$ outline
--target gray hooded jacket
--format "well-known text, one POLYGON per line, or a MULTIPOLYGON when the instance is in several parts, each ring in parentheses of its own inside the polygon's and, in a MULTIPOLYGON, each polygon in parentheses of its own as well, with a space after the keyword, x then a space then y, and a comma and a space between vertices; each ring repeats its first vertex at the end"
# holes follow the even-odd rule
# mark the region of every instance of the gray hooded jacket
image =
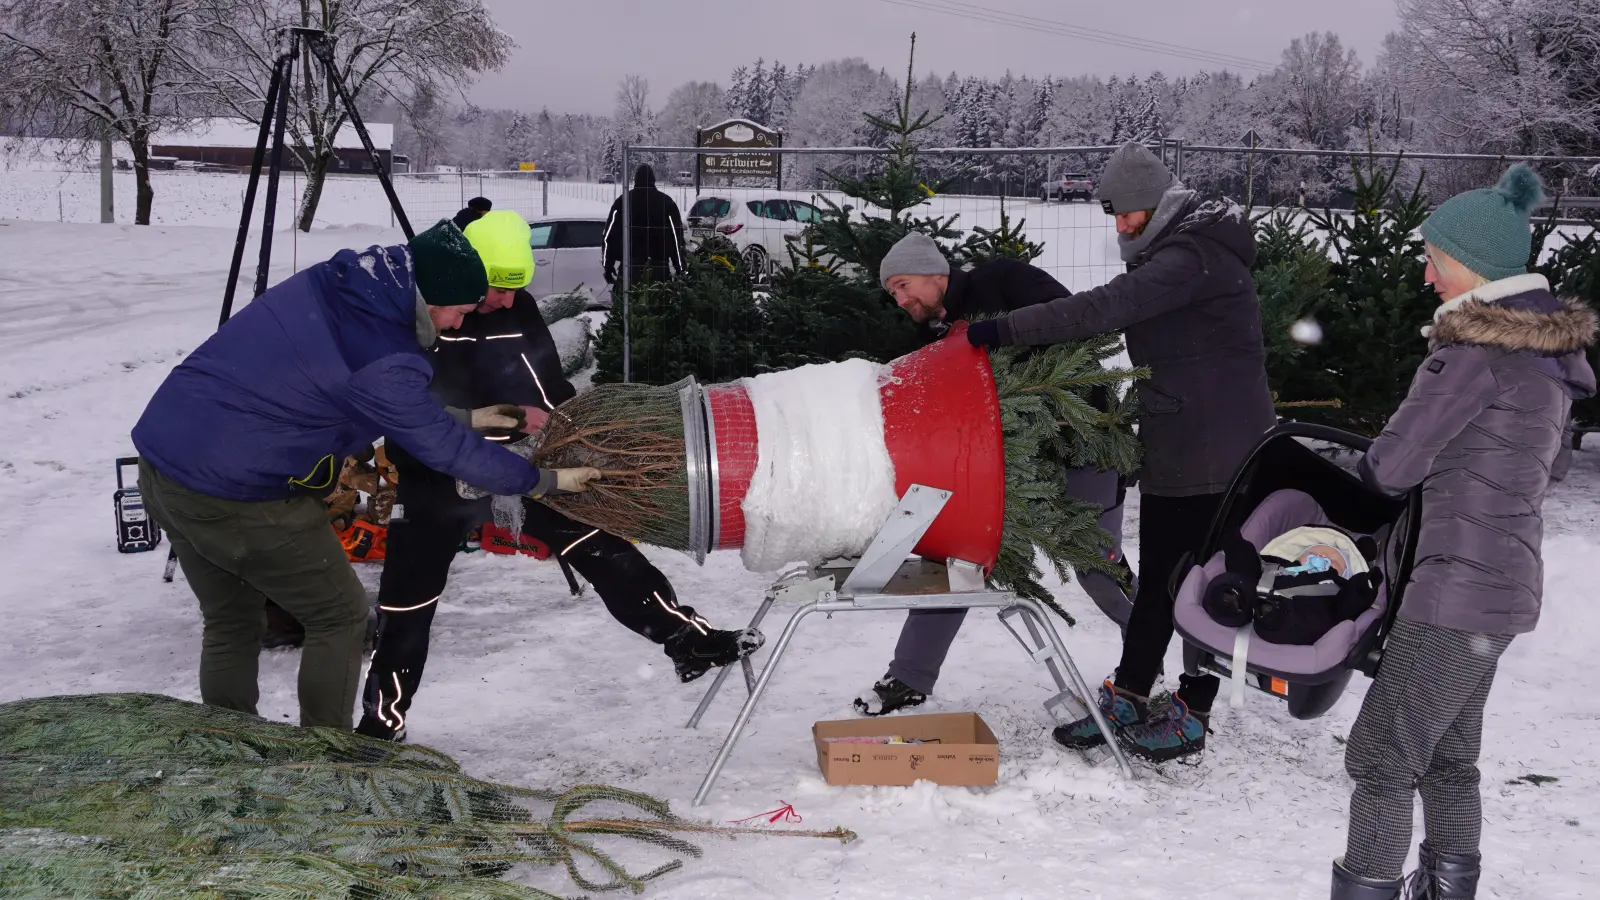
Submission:
POLYGON ((1191 191, 1169 190, 1144 236, 1123 243, 1129 271, 1094 289, 1017 310, 1000 321, 1000 342, 1035 345, 1082 339, 1110 331, 1123 331, 1131 363, 1151 368, 1152 377, 1137 383, 1140 437, 1145 461, 1139 475, 1140 490, 1152 495, 1179 497, 1223 492, 1262 433, 1277 422, 1265 370, 1260 310, 1250 270, 1256 256, 1255 237, 1242 209, 1227 201, 1199 202, 1191 191))
POLYGON ((1510 635, 1531 631, 1538 621, 1542 592, 1542 505, 1572 401, 1594 395, 1597 382, 1582 349, 1595 341, 1596 313, 1580 303, 1555 299, 1542 275, 1524 275, 1493 282, 1441 306, 1428 333, 1431 352, 1414 377, 1407 397, 1360 463, 1361 476, 1371 485, 1397 496, 1420 484, 1423 490, 1421 535, 1400 615, 1410 621, 1476 633, 1510 635))

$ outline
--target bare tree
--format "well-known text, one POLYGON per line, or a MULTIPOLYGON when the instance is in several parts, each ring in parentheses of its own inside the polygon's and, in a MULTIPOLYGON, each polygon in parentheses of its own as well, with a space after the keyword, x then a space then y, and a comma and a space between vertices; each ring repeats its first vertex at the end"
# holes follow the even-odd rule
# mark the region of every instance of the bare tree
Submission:
MULTIPOLYGON (((713 82, 689 81, 672 90, 659 116, 661 141, 666 144, 682 146, 696 146, 698 131, 727 119, 729 115, 725 91, 721 86, 713 82)), ((687 154, 676 154, 678 158, 671 161, 672 167, 686 169, 694 165, 694 157, 687 154)))
MULTIPOLYGON (((322 29, 334 40, 334 65, 355 104, 374 96, 404 104, 418 96, 431 98, 444 88, 464 88, 476 74, 501 68, 516 43, 495 25, 483 0, 259 0, 218 6, 207 25, 216 62, 208 70, 219 100, 235 116, 252 120, 259 118, 284 28, 294 26, 322 29)), ((327 173, 334 167, 336 143, 350 116, 321 67, 307 49, 298 64, 290 100, 289 132, 295 153, 308 174, 297 227, 310 230, 327 173)))
POLYGON ((1362 97, 1362 67, 1354 50, 1345 48, 1336 33, 1313 33, 1294 39, 1283 53, 1280 66, 1261 86, 1270 105, 1276 106, 1285 130, 1308 146, 1329 149, 1344 149, 1348 144, 1350 128, 1358 121, 1362 97))
POLYGON ((0 120, 32 133, 83 140, 106 138, 127 141, 132 155, 136 184, 135 223, 149 224, 154 193, 149 174, 151 140, 160 132, 186 124, 197 113, 199 92, 183 63, 198 43, 199 11, 217 0, 0 0, 0 120))
MULTIPOLYGON (((649 105, 650 86, 648 80, 638 74, 628 74, 620 81, 616 95, 613 119, 613 139, 618 147, 625 144, 631 146, 655 143, 657 135, 657 124, 655 116, 649 105)), ((631 154, 629 161, 635 165, 659 163, 652 155, 631 154)), ((624 173, 624 178, 631 178, 631 173, 624 173)))
POLYGON ((1552 149, 1554 135, 1566 130, 1588 128, 1595 118, 1594 99, 1577 100, 1564 82, 1559 62, 1567 52, 1566 42, 1582 35, 1563 35, 1563 28, 1550 28, 1550 11, 1557 7, 1574 12, 1580 20, 1592 22, 1599 13, 1591 0, 1398 0, 1401 29, 1386 47, 1385 67, 1393 73, 1417 119, 1420 132, 1434 143, 1524 153, 1552 149))

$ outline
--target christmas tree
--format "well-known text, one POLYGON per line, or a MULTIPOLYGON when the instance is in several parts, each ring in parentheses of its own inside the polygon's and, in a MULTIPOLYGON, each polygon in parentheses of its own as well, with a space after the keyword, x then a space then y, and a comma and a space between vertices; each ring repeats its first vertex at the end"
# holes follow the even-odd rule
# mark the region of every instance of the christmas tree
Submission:
MULTIPOLYGON (((1412 377, 1428 351, 1420 332, 1438 306, 1438 297, 1424 282, 1423 243, 1416 232, 1430 211, 1419 182, 1407 192, 1398 187, 1399 160, 1387 170, 1352 156, 1353 210, 1325 209, 1308 215, 1313 230, 1325 237, 1319 240, 1308 231, 1299 235, 1310 253, 1328 254, 1327 292, 1307 310, 1317 324, 1321 339, 1294 356, 1292 364, 1269 369, 1280 403, 1339 400, 1339 406, 1310 406, 1296 411, 1298 418, 1319 421, 1375 437, 1404 397, 1412 377)), ((1315 282, 1321 275, 1301 273, 1315 282)))

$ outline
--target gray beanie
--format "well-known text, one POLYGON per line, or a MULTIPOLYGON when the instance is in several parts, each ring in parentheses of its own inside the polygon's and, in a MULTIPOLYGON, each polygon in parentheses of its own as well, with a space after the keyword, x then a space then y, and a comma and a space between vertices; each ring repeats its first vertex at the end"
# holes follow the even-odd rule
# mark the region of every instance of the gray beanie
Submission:
POLYGON ((898 275, 948 275, 950 268, 948 260, 933 239, 921 232, 911 232, 900 239, 890 250, 880 265, 880 282, 886 290, 889 279, 898 275))
POLYGON ((1155 210, 1164 194, 1177 180, 1158 157, 1142 144, 1130 142, 1120 147, 1110 158, 1101 177, 1097 193, 1106 214, 1117 215, 1143 210, 1155 210))

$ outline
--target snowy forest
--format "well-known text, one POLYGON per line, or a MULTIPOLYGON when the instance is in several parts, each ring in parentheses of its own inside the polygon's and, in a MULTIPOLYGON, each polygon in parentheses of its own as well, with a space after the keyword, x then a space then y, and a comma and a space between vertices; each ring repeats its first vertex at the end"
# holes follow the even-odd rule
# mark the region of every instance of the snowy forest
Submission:
MULTIPOLYGON (((148 155, 153 138, 206 116, 258 119, 271 69, 273 38, 285 25, 321 28, 336 40, 338 66, 368 121, 396 123, 395 152, 409 155, 414 172, 443 165, 483 171, 529 162, 564 179, 619 177, 622 145, 693 145, 697 128, 738 116, 783 130, 786 146, 876 146, 883 142, 863 114, 885 114, 902 90, 895 73, 857 58, 804 62, 758 59, 730 70, 725 81, 654 85, 636 74, 621 78, 610 114, 551 113, 564 98, 531 93, 525 109, 489 109, 466 101, 477 76, 502 69, 517 47, 480 0, 355 0, 333 5, 226 0, 0 0, 0 134, 126 141, 140 184, 138 221, 149 221, 148 155)), ((913 88, 913 106, 943 117, 923 136, 923 146, 986 148, 1110 145, 1130 140, 1177 139, 1194 146, 1259 146, 1330 150, 1373 148, 1527 155, 1600 153, 1600 5, 1590 0, 1396 0, 1398 25, 1373 60, 1362 59, 1334 33, 1318 31, 1291 41, 1270 72, 1219 70, 1174 76, 1150 70, 1060 77, 1050 73, 962 74, 933 59, 913 88)), ((299 224, 308 227, 345 112, 313 72, 312 81, 291 92, 289 138, 311 178, 299 224)), ((1093 165, 1085 158, 946 159, 933 165, 935 177, 956 175, 982 191, 1036 189, 1038 178, 1093 165)), ((1280 165, 1266 177, 1270 194, 1328 195, 1343 163, 1330 160, 1280 165)), ((1236 191, 1244 179, 1241 160, 1199 154, 1187 175, 1210 189, 1236 191)), ((822 187, 821 169, 838 169, 839 160, 805 156, 784 165, 785 187, 822 187)), ((692 167, 686 157, 648 160, 671 171, 692 167)), ((1440 196, 1459 185, 1428 184, 1440 196)), ((1480 181, 1488 175, 1473 170, 1462 181, 1480 181)))
MULTIPOLYGON (((1552 0, 1538 3, 1399 0, 1400 25, 1374 60, 1363 60, 1333 33, 1312 33, 1291 42, 1274 71, 1249 78, 1225 69, 1181 78, 1154 73, 1064 78, 1010 73, 996 79, 953 73, 925 75, 913 89, 914 106, 944 117, 924 138, 924 146, 977 147, 1109 146, 1130 140, 1181 139, 1194 145, 1241 146, 1252 129, 1260 146, 1335 150, 1365 148, 1485 153, 1590 155, 1600 153, 1600 6, 1586 0, 1552 0)), ((404 119, 398 140, 420 165, 442 163, 487 168, 529 159, 561 176, 586 179, 617 170, 620 144, 690 145, 696 128, 733 115, 783 129, 788 146, 874 146, 882 143, 861 113, 886 113, 902 89, 893 75, 858 58, 807 64, 759 60, 732 70, 726 83, 688 82, 663 91, 636 75, 621 81, 611 116, 582 116, 471 107, 404 119)), ((667 160, 669 168, 687 167, 687 161, 667 160)))

